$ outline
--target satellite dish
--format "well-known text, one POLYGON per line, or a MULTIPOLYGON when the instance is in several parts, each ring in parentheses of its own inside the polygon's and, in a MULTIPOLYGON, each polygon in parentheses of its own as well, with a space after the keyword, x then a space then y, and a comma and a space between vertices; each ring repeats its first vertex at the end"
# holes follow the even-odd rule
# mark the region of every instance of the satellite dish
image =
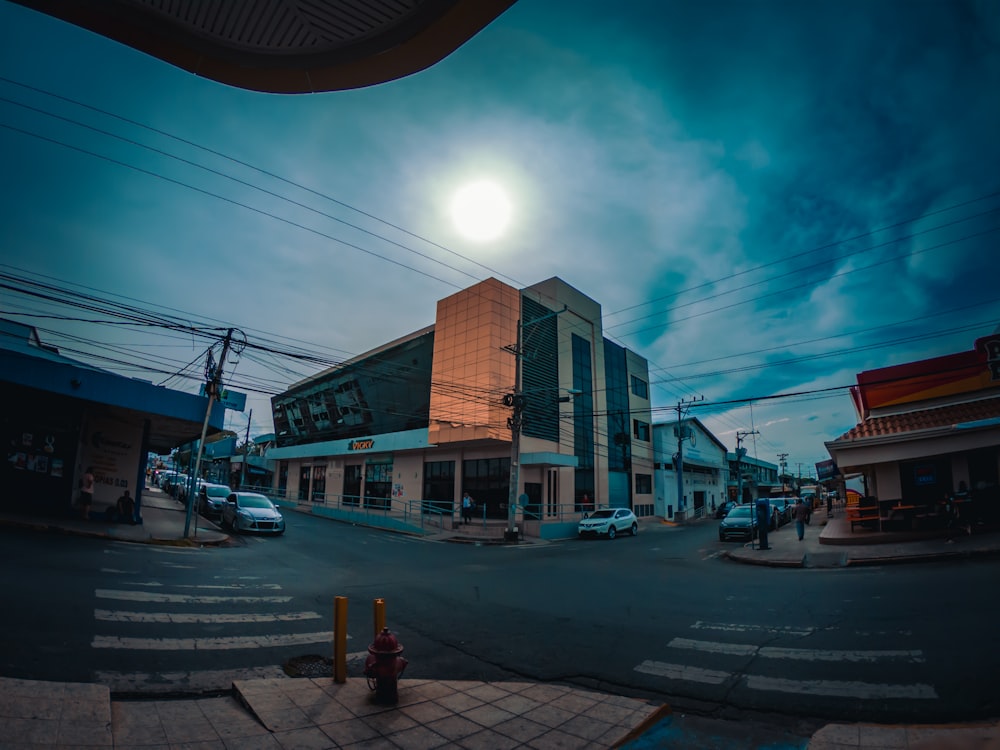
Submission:
POLYGON ((689 435, 691 446, 694 447, 696 446, 696 431, 689 427, 689 435))

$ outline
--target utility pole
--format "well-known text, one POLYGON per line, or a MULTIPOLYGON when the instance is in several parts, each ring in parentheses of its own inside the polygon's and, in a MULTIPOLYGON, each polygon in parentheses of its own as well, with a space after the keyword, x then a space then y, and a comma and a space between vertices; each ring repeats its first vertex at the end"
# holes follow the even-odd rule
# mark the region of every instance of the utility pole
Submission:
POLYGON ((681 399, 677 404, 675 408, 677 415, 677 424, 675 431, 677 438, 678 450, 676 456, 676 467, 678 514, 686 513, 686 504, 683 489, 683 443, 685 438, 689 438, 691 434, 689 430, 686 434, 682 427, 682 414, 684 410, 694 403, 704 400, 703 396, 687 400, 681 399))
MULTIPOLYGON (((208 425, 212 410, 221 382, 223 366, 231 344, 234 329, 230 328, 227 332, 217 367, 212 363, 211 350, 206 365, 206 375, 207 379, 206 390, 209 398, 200 438, 194 472, 190 480, 191 482, 185 517, 184 538, 188 538, 193 508, 197 499, 194 494, 197 488, 197 479, 200 468, 208 425)), ((197 529, 197 522, 195 528, 195 537, 197 529)))
MULTIPOLYGON (((513 392, 504 395, 503 400, 504 405, 512 408, 512 413, 508 420, 508 426, 511 431, 511 451, 507 513, 507 526, 504 541, 511 541, 517 539, 516 519, 519 479, 520 442, 526 398, 522 391, 522 361, 524 357, 523 326, 522 319, 517 320, 517 340, 514 346, 504 346, 503 349, 515 355, 515 380, 513 392)), ((532 325, 564 312, 568 307, 564 306, 563 310, 551 312, 528 322, 532 325)))
POLYGON ((246 482, 247 465, 249 456, 249 438, 252 419, 252 407, 249 412, 248 421, 244 446, 244 454, 241 466, 241 472, 240 489, 244 489, 246 482))
POLYGON ((741 444, 744 438, 751 435, 760 434, 757 430, 750 431, 737 431, 737 452, 736 450, 737 461, 738 489, 737 494, 737 503, 743 503, 742 492, 742 469, 741 464, 742 458, 746 453, 746 449, 741 448, 741 444))
POLYGON ((787 472, 787 461, 788 453, 779 453, 777 455, 779 459, 779 480, 782 486, 782 491, 784 494, 785 476, 787 472))
MULTIPOLYGON (((760 434, 756 429, 751 431, 737 431, 737 449, 736 453, 737 459, 738 488, 737 497, 737 503, 742 504, 743 500, 742 495, 742 469, 741 465, 742 457, 746 454, 746 449, 742 448, 741 444, 744 438, 751 435, 760 434)), ((754 536, 752 532, 753 527, 751 521, 751 549, 754 549, 754 536)), ((757 511, 751 503, 750 513, 752 517, 757 511)), ((761 533, 758 529, 758 534, 761 533)))

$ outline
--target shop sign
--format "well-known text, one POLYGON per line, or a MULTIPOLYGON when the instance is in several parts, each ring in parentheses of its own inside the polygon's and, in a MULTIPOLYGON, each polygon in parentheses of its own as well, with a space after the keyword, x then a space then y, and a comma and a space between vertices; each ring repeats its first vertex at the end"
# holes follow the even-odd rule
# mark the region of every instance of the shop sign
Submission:
POLYGON ((364 439, 362 440, 353 440, 348 445, 348 451, 371 450, 374 446, 374 439, 364 439))
MULTIPOLYGON (((245 410, 247 394, 233 391, 223 388, 218 391, 216 401, 227 409, 243 412, 245 410)), ((202 383, 199 393, 202 396, 207 396, 206 384, 202 383)))
POLYGON ((979 349, 985 352, 991 381, 1000 381, 1000 336, 992 336, 981 339, 976 342, 979 349))

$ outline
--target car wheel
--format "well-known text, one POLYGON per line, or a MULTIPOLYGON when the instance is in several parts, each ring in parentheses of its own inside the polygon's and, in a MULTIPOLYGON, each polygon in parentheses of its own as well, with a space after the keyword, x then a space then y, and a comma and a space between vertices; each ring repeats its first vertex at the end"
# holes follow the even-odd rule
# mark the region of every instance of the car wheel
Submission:
POLYGON ((637 523, 633 523, 631 527, 631 534, 634 538, 636 535, 637 537, 638 531, 637 523))
POLYGON ((609 527, 607 534, 609 540, 610 539, 614 539, 616 536, 616 530, 614 526, 609 527))

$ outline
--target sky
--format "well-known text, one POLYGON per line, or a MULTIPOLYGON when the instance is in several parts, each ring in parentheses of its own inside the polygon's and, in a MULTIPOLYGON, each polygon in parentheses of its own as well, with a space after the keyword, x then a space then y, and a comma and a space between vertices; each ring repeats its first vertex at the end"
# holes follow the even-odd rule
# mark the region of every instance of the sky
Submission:
POLYGON ((83 304, 81 293, 213 329, 217 341, 233 325, 253 343, 317 356, 312 362, 246 348, 223 368, 229 387, 249 393, 248 413, 228 412, 226 427, 252 436, 272 431, 269 398, 305 376, 434 323, 436 301, 491 276, 520 288, 557 276, 602 304, 605 335, 649 360, 654 423, 674 420, 679 403, 733 451, 742 432, 748 455, 804 473, 829 456, 824 445, 858 422, 847 388, 861 371, 967 350, 1000 325, 1000 4, 989 0, 682 0, 573 3, 521 0, 442 62, 406 78, 362 89, 308 95, 264 95, 207 80, 90 32, 0 0, 0 158, 6 179, 0 217, 0 273, 54 286, 61 303, 19 293, 20 281, 0 290, 0 315, 31 324, 63 353, 124 374, 195 392, 210 339, 177 330, 130 325, 83 304), (493 240, 461 234, 449 211, 458 189, 485 179, 505 193, 510 219, 493 240))

